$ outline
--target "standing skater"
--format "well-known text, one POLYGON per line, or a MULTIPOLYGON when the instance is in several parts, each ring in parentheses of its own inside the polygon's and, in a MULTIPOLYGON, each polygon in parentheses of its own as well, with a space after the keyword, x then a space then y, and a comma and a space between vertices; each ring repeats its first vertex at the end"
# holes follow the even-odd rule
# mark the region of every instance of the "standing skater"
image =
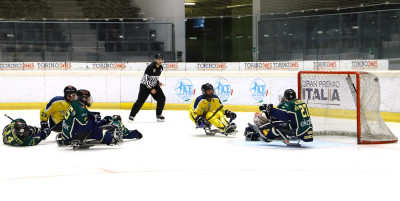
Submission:
POLYGON ((138 97, 131 110, 129 117, 130 122, 133 122, 134 118, 141 108, 149 95, 150 94, 157 103, 156 113, 156 117, 158 121, 164 121, 165 117, 161 115, 164 108, 165 102, 165 96, 160 86, 164 85, 158 80, 160 75, 163 70, 162 61, 163 63, 163 56, 160 54, 156 54, 152 63, 147 67, 143 76, 141 80, 139 92, 138 97))

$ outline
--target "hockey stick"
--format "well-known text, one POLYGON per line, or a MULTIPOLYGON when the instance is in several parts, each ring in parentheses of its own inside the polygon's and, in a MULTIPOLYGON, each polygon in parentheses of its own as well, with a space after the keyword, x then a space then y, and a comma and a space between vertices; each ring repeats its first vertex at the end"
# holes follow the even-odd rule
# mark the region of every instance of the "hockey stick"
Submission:
POLYGON ((212 115, 212 116, 205 120, 207 120, 207 121, 214 117, 217 112, 223 108, 223 105, 222 105, 218 108, 217 109, 212 115))
POLYGON ((13 121, 14 119, 9 116, 6 114, 4 114, 6 117, 13 121))
MULTIPOLYGON (((207 119, 207 121, 211 119, 213 117, 214 117, 217 112, 223 108, 223 105, 221 105, 213 114, 212 116, 207 119)), ((230 120, 229 119, 229 124, 233 123, 231 122, 236 118, 229 118, 230 120)))
POLYGON ((50 128, 48 129, 51 131, 60 124, 62 124, 62 121, 60 121, 60 122, 56 124, 50 128))

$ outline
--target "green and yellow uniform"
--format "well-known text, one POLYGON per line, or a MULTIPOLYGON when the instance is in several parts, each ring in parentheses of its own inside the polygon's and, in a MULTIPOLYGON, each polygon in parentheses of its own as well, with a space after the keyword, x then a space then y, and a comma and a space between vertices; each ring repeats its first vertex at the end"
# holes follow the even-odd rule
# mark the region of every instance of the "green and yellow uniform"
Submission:
POLYGON ((80 102, 76 100, 75 100, 73 101, 72 101, 65 114, 62 126, 62 131, 64 139, 71 139, 76 132, 84 132, 89 133, 91 130, 93 126, 94 122, 92 121, 88 121, 89 112, 86 106, 80 102))
POLYGON ((14 146, 33 146, 38 144, 44 139, 45 139, 48 134, 48 133, 41 131, 39 128, 31 126, 27 126, 27 129, 29 129, 29 134, 23 137, 18 137, 14 131, 14 127, 17 121, 21 121, 21 120, 25 123, 22 119, 15 119, 8 125, 4 127, 2 135, 3 137, 3 143, 7 145, 14 146))
POLYGON ((290 121, 291 128, 295 131, 296 136, 304 138, 304 141, 311 140, 312 142, 313 134, 313 128, 308 108, 305 102, 301 100, 293 99, 295 100, 288 101, 281 103, 275 108, 271 109, 271 116, 279 120, 290 121))

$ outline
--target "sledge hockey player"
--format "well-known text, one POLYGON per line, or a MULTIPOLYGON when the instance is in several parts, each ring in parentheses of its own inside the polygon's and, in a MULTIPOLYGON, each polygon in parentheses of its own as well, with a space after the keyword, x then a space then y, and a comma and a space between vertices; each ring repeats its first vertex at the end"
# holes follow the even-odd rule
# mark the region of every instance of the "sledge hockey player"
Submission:
POLYGON ((221 133, 226 135, 234 133, 236 129, 236 124, 231 122, 238 116, 235 113, 225 109, 217 95, 214 94, 214 89, 212 85, 208 83, 202 85, 201 89, 203 94, 199 96, 192 102, 190 109, 189 115, 192 121, 196 124, 197 128, 204 128, 207 135, 214 135, 216 131, 221 133), (211 130, 211 125, 214 125, 219 130, 213 131, 211 130), (227 120, 229 117, 230 121, 227 120))
POLYGON ((71 104, 66 111, 62 125, 62 133, 57 136, 57 142, 59 146, 70 145, 74 141, 78 141, 80 144, 84 144, 87 139, 97 140, 97 143, 110 145, 111 144, 117 144, 120 142, 122 142, 121 137, 114 126, 110 129, 104 129, 99 126, 106 124, 101 121, 110 121, 106 119, 96 122, 97 118, 86 108, 91 106, 92 102, 92 98, 90 92, 84 89, 77 90, 77 99, 71 102, 71 104))
POLYGON ((105 116, 103 120, 97 124, 100 126, 107 125, 107 124, 112 125, 118 127, 118 131, 119 130, 122 137, 122 139, 141 139, 143 136, 140 132, 135 129, 136 130, 130 130, 125 127, 121 120, 121 117, 118 115, 113 115, 112 117, 110 116, 105 116))
POLYGON ((259 106, 262 113, 256 113, 254 120, 255 125, 250 125, 245 130, 245 136, 247 141, 256 141, 263 140, 267 142, 276 139, 282 139, 287 145, 290 139, 299 139, 305 142, 313 142, 313 129, 307 105, 301 100, 296 99, 296 92, 292 89, 287 89, 284 93, 280 104, 274 109, 272 104, 259 106))
POLYGON ((50 130, 48 128, 42 129, 37 128, 39 127, 30 126, 26 124, 25 120, 19 118, 11 121, 11 123, 4 127, 2 135, 3 137, 3 143, 7 145, 14 146, 33 146, 38 144, 43 140, 50 134, 50 130))
POLYGON ((41 127, 42 129, 49 128, 53 131, 57 132, 61 132, 62 128, 61 125, 66 111, 71 102, 76 99, 76 96, 77 90, 74 86, 69 85, 64 88, 64 96, 57 96, 51 99, 48 104, 45 105, 40 111, 40 121, 41 127))

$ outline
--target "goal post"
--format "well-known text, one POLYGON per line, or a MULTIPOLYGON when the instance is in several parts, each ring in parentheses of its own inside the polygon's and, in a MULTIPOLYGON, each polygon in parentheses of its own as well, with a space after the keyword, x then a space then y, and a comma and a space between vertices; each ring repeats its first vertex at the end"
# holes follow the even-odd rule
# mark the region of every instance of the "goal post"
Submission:
POLYGON ((368 72, 352 71, 300 71, 298 74, 298 98, 302 100, 308 105, 315 135, 332 135, 357 136, 357 144, 368 144, 391 143, 397 142, 397 138, 388 127, 380 115, 380 87, 379 78, 373 74, 368 72))

